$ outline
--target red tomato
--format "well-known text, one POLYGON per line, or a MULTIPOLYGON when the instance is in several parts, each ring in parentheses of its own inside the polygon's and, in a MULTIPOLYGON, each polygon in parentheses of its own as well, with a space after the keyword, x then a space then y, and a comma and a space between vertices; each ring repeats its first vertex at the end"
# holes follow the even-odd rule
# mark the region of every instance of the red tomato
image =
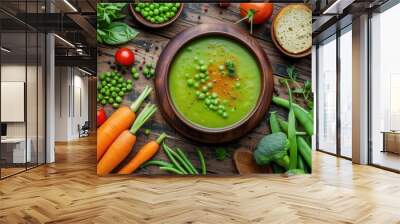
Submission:
POLYGON ((125 66, 129 66, 134 63, 134 53, 128 48, 121 48, 117 50, 115 54, 115 59, 118 64, 125 66))
POLYGON ((99 108, 101 109, 97 110, 97 127, 100 127, 107 119, 107 117, 104 109, 103 108, 99 108))
POLYGON ((253 24, 260 24, 266 21, 272 16, 273 10, 273 4, 271 3, 240 3, 240 13, 241 17, 247 17, 249 21, 253 20, 253 24))

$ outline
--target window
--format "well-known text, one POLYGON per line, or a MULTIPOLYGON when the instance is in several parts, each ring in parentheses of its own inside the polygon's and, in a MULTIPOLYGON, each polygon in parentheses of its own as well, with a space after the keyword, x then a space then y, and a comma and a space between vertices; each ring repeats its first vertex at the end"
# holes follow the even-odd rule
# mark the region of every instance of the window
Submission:
POLYGON ((393 27, 397 27, 400 20, 400 3, 379 14, 374 14, 371 20, 371 66, 370 89, 371 93, 370 98, 370 139, 372 143, 370 151, 370 161, 373 164, 396 170, 400 170, 400 133, 391 133, 396 131, 400 131, 400 70, 398 52, 400 52, 400 44, 399 46, 400 33, 393 27))
POLYGON ((341 31, 340 42, 340 106, 340 155, 345 157, 352 158, 352 34, 351 25, 341 31))
POLYGON ((332 153, 336 153, 336 132, 337 134, 336 125, 336 75, 336 36, 333 36, 320 45, 317 50, 318 58, 317 57, 318 81, 318 103, 317 107, 318 113, 318 143, 317 147, 320 150, 332 153))

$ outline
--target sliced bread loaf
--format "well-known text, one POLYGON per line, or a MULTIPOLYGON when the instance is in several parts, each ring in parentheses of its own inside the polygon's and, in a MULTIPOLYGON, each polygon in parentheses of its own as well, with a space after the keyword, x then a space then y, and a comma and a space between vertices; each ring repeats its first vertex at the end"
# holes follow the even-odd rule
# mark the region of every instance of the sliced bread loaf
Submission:
POLYGON ((301 53, 310 49, 312 45, 312 13, 311 9, 304 4, 293 4, 285 7, 281 10, 275 18, 273 25, 274 34, 277 41, 282 48, 288 52, 293 54, 297 54, 301 53))

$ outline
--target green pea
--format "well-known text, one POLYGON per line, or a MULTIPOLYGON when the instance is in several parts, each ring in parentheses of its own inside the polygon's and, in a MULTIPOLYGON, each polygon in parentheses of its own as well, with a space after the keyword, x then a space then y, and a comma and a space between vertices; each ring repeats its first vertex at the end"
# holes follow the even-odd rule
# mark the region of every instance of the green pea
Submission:
POLYGON ((218 97, 218 94, 215 92, 213 92, 211 96, 213 97, 211 98, 215 98, 214 99, 218 97))
POLYGON ((125 81, 128 83, 126 84, 132 84, 133 82, 133 81, 129 79, 130 80, 125 81))
POLYGON ((124 89, 117 94, 122 97, 125 95, 126 90, 126 88, 124 92, 124 89))
POLYGON ((220 71, 223 71, 224 69, 224 65, 220 65, 219 68, 220 71))
POLYGON ((144 132, 145 135, 150 135, 151 131, 150 129, 146 128, 144 132))
POLYGON ((156 22, 154 18, 151 18, 149 19, 151 23, 155 23, 156 22))
POLYGON ((199 91, 197 91, 195 92, 196 96, 198 96, 202 93, 199 91))
POLYGON ((132 84, 128 84, 126 88, 128 90, 126 91, 131 91, 133 88, 132 84))
POLYGON ((211 104, 212 105, 211 109, 215 111, 216 109, 217 111, 217 107, 216 106, 211 104))
POLYGON ((101 104, 104 105, 108 104, 107 103, 107 101, 108 100, 105 99, 101 100, 101 104))
POLYGON ((226 112, 225 112, 222 114, 223 118, 227 118, 228 117, 228 113, 226 112))
POLYGON ((172 11, 175 12, 177 11, 177 7, 172 7, 172 11))
POLYGON ((114 103, 114 99, 113 98, 109 98, 108 101, 109 105, 110 104, 114 103))
POLYGON ((218 108, 224 111, 225 111, 225 106, 221 105, 219 105, 218 108))
POLYGON ((194 83, 193 79, 188 79, 187 82, 188 86, 193 86, 194 83))
POLYGON ((218 112, 218 114, 222 116, 224 112, 223 110, 219 109, 218 112))
POLYGON ((206 75, 203 73, 201 73, 199 74, 200 78, 205 78, 206 75))
POLYGON ((210 88, 214 87, 213 86, 213 84, 214 83, 211 82, 207 83, 207 87, 210 88))
POLYGON ((214 105, 218 105, 219 104, 219 100, 217 99, 215 99, 212 101, 214 105))
POLYGON ((200 75, 201 74, 197 74, 193 77, 197 80, 199 80, 201 78, 200 75))
POLYGON ((149 74, 152 76, 156 75, 155 74, 155 69, 151 68, 153 69, 150 69, 149 74))
POLYGON ((207 91, 206 96, 210 96, 211 94, 212 93, 208 92, 207 91))
POLYGON ((205 72, 207 70, 207 66, 205 65, 201 65, 200 67, 200 71, 205 72))
POLYGON ((137 69, 134 67, 131 68, 131 73, 133 74, 137 73, 137 69))
POLYGON ((208 87, 207 86, 203 86, 202 88, 202 92, 206 93, 208 91, 208 87))
POLYGON ((103 86, 106 86, 107 84, 107 82, 105 80, 101 82, 102 87, 103 86))
POLYGON ((205 94, 204 93, 200 93, 198 96, 199 99, 204 99, 205 98, 205 94))
POLYGON ((198 70, 200 70, 200 66, 198 65, 196 65, 196 70, 200 71, 198 70))
POLYGON ((195 55, 194 59, 196 62, 200 59, 196 56, 195 55))
POLYGON ((200 81, 201 83, 205 83, 207 81, 205 79, 201 79, 200 81))
POLYGON ((140 11, 140 7, 135 7, 135 11, 138 12, 140 11))
POLYGON ((143 74, 145 75, 149 74, 150 71, 146 66, 143 70, 143 74))
POLYGON ((204 65, 205 64, 204 60, 199 60, 199 65, 204 65))
POLYGON ((203 78, 207 81, 209 80, 209 76, 205 76, 207 77, 203 78))
POLYGON ((206 105, 210 105, 211 103, 211 101, 207 98, 206 100, 205 98, 205 103, 206 105))
POLYGON ((117 92, 111 92, 111 97, 116 97, 117 96, 117 92))
POLYGON ((200 84, 197 82, 195 82, 194 85, 195 88, 199 88, 200 84))
POLYGON ((240 88, 241 85, 238 81, 235 85, 236 88, 240 88))
POLYGON ((100 90, 100 93, 105 94, 106 90, 105 88, 104 88, 100 90))
POLYGON ((117 103, 121 103, 122 101, 122 97, 118 96, 115 98, 115 100, 117 103))
POLYGON ((117 109, 119 107, 119 103, 113 103, 112 106, 113 108, 117 109))
POLYGON ((139 73, 135 73, 131 76, 135 79, 138 79, 139 77, 139 73))
POLYGON ((113 85, 109 90, 112 92, 114 92, 115 91, 115 87, 113 85))
POLYGON ((104 94, 107 96, 108 96, 112 93, 108 90, 106 90, 104 94))

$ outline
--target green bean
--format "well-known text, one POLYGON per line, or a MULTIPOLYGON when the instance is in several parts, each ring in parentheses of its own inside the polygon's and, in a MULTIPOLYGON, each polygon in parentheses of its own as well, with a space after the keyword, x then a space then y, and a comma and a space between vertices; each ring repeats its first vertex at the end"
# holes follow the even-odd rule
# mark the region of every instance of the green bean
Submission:
POLYGON ((193 165, 183 151, 179 148, 176 149, 178 154, 184 159, 189 166, 189 167, 194 174, 199 174, 197 170, 195 169, 193 165))
POLYGON ((196 149, 201 165, 201 173, 204 175, 206 175, 206 165, 204 157, 202 153, 199 149, 196 149))
POLYGON ((289 94, 289 106, 288 125, 288 139, 290 144, 290 148, 289 152, 290 155, 289 170, 294 169, 296 169, 297 165, 297 148, 296 129, 296 120, 294 112, 292 102, 293 104, 292 93, 292 92, 287 81, 285 83, 287 87, 289 94))
POLYGON ((165 153, 169 159, 176 168, 177 169, 184 174, 188 174, 187 173, 182 167, 175 159, 172 155, 170 151, 170 148, 164 143, 162 144, 163 148, 163 149, 165 153))
POLYGON ((190 168, 189 166, 181 156, 178 156, 180 155, 173 150, 174 149, 169 148, 170 151, 173 157, 174 157, 182 164, 185 169, 185 171, 186 171, 190 174, 195 174, 190 168))
POLYGON ((276 113, 276 111, 274 111, 270 113, 270 120, 269 118, 270 124, 270 128, 272 133, 282 132, 281 131, 277 118, 276 113))
MULTIPOLYGON (((278 116, 278 121, 280 126, 283 131, 287 134, 288 130, 288 122, 279 117, 278 116)), ((300 136, 298 135, 304 136, 308 134, 305 132, 298 132, 297 130, 296 135, 300 136)))
POLYGON ((304 161, 300 154, 298 154, 297 169, 300 169, 304 171, 305 173, 306 171, 306 170, 305 166, 304 161))
MULTIPOLYGON (((298 105, 294 103, 293 102, 292 108, 294 112, 296 118, 304 128, 306 131, 308 135, 312 136, 313 134, 313 116, 310 115, 308 111, 298 105)), ((272 100, 276 105, 290 109, 290 103, 288 100, 278 97, 274 96, 272 100)))
POLYGON ((170 172, 181 175, 186 174, 177 169, 172 167, 160 167, 159 169, 161 170, 170 172))
POLYGON ((298 149, 299 151, 309 168, 312 168, 312 161, 311 148, 304 139, 304 138, 299 136, 297 137, 298 149))
POLYGON ((173 167, 173 164, 169 163, 165 161, 159 160, 151 160, 147 162, 140 167, 143 168, 144 168, 151 165, 161 166, 168 167, 173 167))

